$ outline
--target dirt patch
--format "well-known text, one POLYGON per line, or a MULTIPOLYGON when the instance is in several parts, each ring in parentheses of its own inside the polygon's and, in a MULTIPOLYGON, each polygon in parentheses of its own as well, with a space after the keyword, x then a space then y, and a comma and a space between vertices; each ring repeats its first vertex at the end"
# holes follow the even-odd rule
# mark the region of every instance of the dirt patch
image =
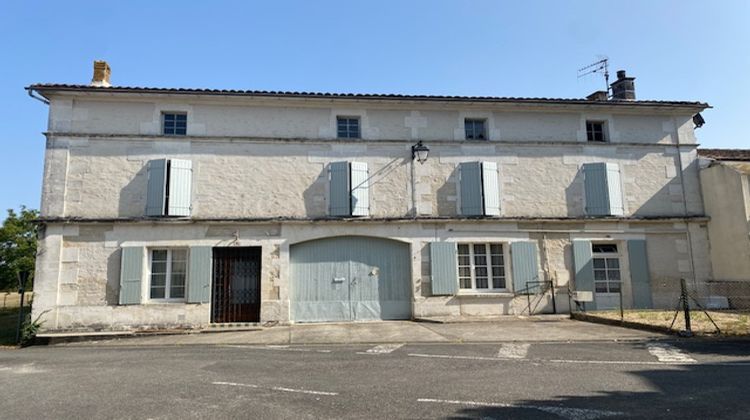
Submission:
MULTIPOLYGON (((626 327, 639 328, 658 331, 670 332, 669 328, 675 316, 675 311, 651 310, 629 310, 624 312, 624 316, 622 320, 619 311, 600 311, 574 314, 574 318, 582 320, 595 322, 600 321, 614 325, 621 325, 626 327)), ((697 335, 716 335, 716 328, 710 319, 715 322, 724 336, 745 336, 750 335, 750 311, 708 311, 708 315, 701 311, 691 311, 690 315, 692 332, 697 335)), ((684 313, 679 311, 671 332, 677 332, 685 329, 684 313)))

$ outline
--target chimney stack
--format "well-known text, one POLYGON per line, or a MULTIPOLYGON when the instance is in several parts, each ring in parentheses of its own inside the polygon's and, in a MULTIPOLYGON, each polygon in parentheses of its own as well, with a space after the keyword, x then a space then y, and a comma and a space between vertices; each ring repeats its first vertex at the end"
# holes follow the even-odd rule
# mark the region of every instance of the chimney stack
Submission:
POLYGON ((586 97, 587 100, 592 101, 607 101, 608 97, 608 92, 603 90, 599 90, 601 91, 596 91, 586 97))
POLYGON ((100 61, 96 60, 98 61, 94 61, 94 66, 93 77, 91 82, 91 86, 102 87, 111 87, 110 79, 111 69, 106 61, 100 61))
POLYGON ((635 77, 626 77, 626 70, 617 70, 617 80, 610 85, 612 90, 612 100, 636 100, 634 82, 635 77))

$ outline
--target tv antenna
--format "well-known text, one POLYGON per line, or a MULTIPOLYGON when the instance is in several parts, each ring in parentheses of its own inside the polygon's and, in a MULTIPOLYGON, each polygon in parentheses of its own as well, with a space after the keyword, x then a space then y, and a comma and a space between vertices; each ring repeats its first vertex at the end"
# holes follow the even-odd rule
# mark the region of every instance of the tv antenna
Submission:
POLYGON ((609 94, 609 81, 608 60, 606 57, 596 62, 581 68, 577 71, 578 73, 577 78, 581 78, 590 74, 598 73, 601 74, 603 73, 605 81, 605 91, 609 94))

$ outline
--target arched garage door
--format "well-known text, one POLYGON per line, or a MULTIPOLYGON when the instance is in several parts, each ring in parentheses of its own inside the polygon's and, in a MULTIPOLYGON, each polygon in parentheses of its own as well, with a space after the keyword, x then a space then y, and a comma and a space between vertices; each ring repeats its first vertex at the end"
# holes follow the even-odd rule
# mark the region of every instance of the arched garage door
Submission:
POLYGON ((290 250, 291 270, 291 317, 295 322, 314 322, 407 319, 411 318, 411 282, 409 245, 399 242, 380 238, 351 236, 320 239, 292 245, 290 250))

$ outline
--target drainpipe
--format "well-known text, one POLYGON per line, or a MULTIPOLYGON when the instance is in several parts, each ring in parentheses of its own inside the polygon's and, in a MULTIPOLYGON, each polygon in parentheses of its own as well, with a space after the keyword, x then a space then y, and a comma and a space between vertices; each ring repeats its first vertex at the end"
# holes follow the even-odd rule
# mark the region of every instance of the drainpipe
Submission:
POLYGON ((24 89, 26 89, 30 97, 39 101, 47 105, 51 104, 48 100, 41 96, 37 94, 37 95, 34 94, 35 90, 32 88, 28 87, 24 89))
POLYGON ((677 151, 678 165, 680 177, 681 193, 682 191, 683 214, 686 219, 685 221, 686 235, 686 239, 688 243, 688 253, 690 262, 690 266, 693 279, 693 284, 697 289, 697 277, 694 260, 692 239, 689 227, 689 222, 687 221, 688 213, 687 200, 684 177, 684 171, 680 146, 682 144, 679 133, 679 127, 673 115, 672 121, 675 132, 676 145, 677 151))

